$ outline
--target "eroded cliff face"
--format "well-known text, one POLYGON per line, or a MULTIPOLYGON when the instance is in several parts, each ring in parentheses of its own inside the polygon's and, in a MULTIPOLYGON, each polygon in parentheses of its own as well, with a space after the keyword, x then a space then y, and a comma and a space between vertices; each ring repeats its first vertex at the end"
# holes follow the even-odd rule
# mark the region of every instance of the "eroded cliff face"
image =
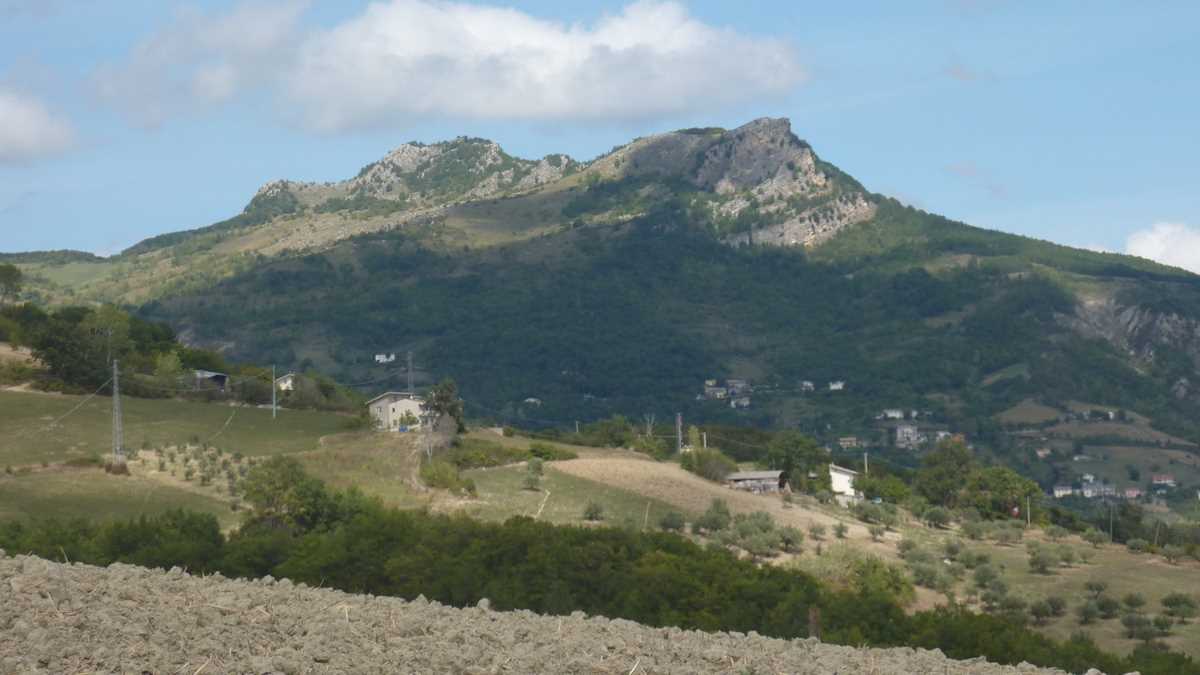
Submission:
POLYGON ((1181 376, 1172 385, 1172 392, 1178 399, 1200 394, 1197 386, 1200 382, 1200 319, 1187 317, 1174 313, 1159 312, 1140 305, 1124 303, 1113 297, 1085 298, 1078 303, 1073 315, 1062 317, 1065 324, 1084 337, 1103 340, 1144 365, 1153 363, 1168 351, 1188 357, 1193 365, 1193 373, 1189 376, 1181 376))

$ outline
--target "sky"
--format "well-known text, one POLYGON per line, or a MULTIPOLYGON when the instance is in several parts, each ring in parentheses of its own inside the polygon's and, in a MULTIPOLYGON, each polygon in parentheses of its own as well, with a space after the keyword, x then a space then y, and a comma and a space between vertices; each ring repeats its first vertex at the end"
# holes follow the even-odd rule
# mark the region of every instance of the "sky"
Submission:
POLYGON ((1093 249, 1132 253, 1200 272, 1200 40, 1200 2, 957 0, 834 3, 797 0, 586 2, 535 1, 445 2, 434 0, 0 0, 0 252, 74 248, 110 255, 154 234, 200 227, 238 214, 261 184, 279 178, 320 181, 345 179, 404 141, 434 142, 462 135, 486 137, 522 158, 564 152, 584 161, 638 136, 690 126, 733 127, 757 117, 788 117, 796 134, 871 190, 971 224, 1093 249))

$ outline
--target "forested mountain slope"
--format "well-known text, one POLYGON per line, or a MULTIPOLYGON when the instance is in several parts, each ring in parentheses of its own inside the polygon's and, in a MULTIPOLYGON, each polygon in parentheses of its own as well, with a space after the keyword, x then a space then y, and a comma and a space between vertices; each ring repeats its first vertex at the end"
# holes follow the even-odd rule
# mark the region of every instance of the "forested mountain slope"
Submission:
POLYGON ((208 228, 148 240, 110 261, 102 277, 74 285, 76 297, 143 303, 145 317, 170 321, 186 338, 242 358, 289 367, 312 365, 371 391, 403 383, 403 360, 380 367, 373 354, 414 351, 421 382, 447 376, 457 378, 475 414, 534 424, 564 423, 613 413, 675 412, 833 430, 868 418, 884 406, 929 410, 960 430, 977 431, 998 411, 1025 397, 1093 402, 1142 412, 1171 432, 1200 441, 1200 277, 1135 258, 1077 250, 959 224, 871 193, 792 134, 787 120, 757 120, 735 130, 690 129, 639 139, 585 164, 557 154, 538 161, 514 159, 488 140, 472 139, 401 147, 345 182, 321 184, 274 181, 260 190, 242 215, 208 228), (747 378, 756 387, 751 407, 733 412, 725 402, 696 401, 706 379, 747 378), (826 382, 845 381, 845 391, 829 392, 826 382))

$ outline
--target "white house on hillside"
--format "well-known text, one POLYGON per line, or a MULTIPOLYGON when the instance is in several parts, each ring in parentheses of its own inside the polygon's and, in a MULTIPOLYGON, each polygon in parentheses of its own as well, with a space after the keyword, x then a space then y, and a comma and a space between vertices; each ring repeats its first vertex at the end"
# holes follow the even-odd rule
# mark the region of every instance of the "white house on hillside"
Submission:
POLYGON ((278 391, 294 391, 296 375, 293 373, 289 373, 279 377, 275 381, 275 385, 278 391))
POLYGON ((385 431, 404 431, 417 429, 421 427, 424 410, 424 400, 408 393, 388 392, 371 399, 367 404, 370 414, 378 429, 385 431))
POLYGON ((840 504, 845 504, 857 501, 862 498, 862 493, 854 489, 854 480, 858 474, 853 470, 835 465, 831 463, 829 469, 831 484, 831 490, 840 504))

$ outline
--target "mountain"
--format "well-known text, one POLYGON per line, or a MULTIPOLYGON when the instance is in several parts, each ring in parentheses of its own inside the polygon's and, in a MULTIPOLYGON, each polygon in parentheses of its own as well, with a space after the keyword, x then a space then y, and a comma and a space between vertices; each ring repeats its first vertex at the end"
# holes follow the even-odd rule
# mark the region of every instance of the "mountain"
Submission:
POLYGON ((260 188, 241 215, 205 228, 152 238, 104 262, 28 263, 37 291, 49 298, 117 301, 142 306, 143 316, 171 322, 186 339, 244 358, 291 367, 314 366, 370 390, 401 386, 404 368, 375 363, 374 354, 414 351, 420 382, 454 376, 478 415, 531 424, 563 423, 612 413, 665 415, 681 410, 694 417, 794 425, 826 434, 865 429, 881 407, 927 410, 949 428, 987 435, 999 412, 1028 397, 1050 402, 1082 401, 1140 412, 1177 436, 1200 441, 1200 277, 1141 259, 1079 250, 956 223, 870 192, 793 134, 787 119, 760 119, 733 130, 687 129, 638 139, 586 163, 556 154, 537 160, 516 159, 488 140, 465 138, 431 145, 405 144, 346 181, 319 184, 275 181, 260 188), (746 378, 756 387, 749 409, 734 411, 723 401, 696 400, 707 379, 746 378), (831 393, 824 384, 844 380, 845 391, 831 393), (805 391, 806 380, 825 391, 805 391))

